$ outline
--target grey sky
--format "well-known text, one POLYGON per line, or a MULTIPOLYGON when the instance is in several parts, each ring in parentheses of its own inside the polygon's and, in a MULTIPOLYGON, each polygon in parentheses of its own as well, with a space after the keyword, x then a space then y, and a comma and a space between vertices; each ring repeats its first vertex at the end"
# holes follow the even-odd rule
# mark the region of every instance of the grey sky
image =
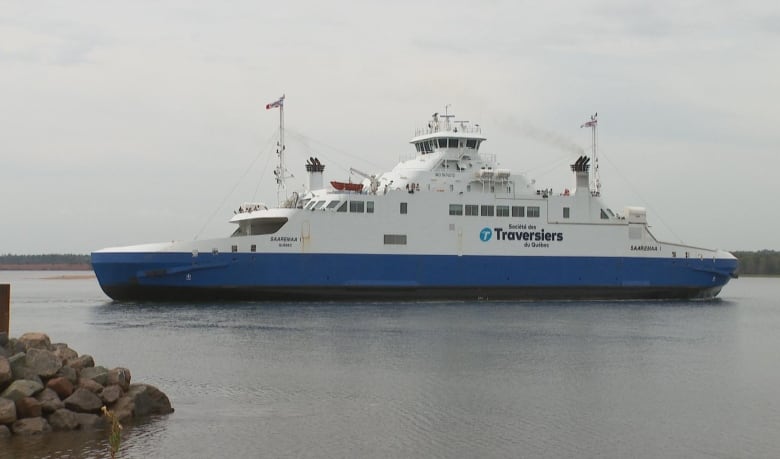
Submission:
POLYGON ((561 190, 572 185, 568 164, 576 158, 572 144, 588 149, 589 131, 578 126, 598 110, 603 196, 615 211, 627 205, 646 205, 654 232, 663 239, 732 250, 780 249, 777 233, 780 221, 773 185, 780 170, 780 9, 776 2, 660 1, 636 3, 621 1, 486 1, 398 2, 356 1, 218 2, 0 1, 0 253, 88 252, 106 246, 229 235, 233 228, 226 222, 242 201, 275 202, 272 141, 279 114, 263 107, 283 93, 287 94, 288 164, 300 185, 305 181, 304 159, 316 154, 326 166, 326 179, 346 179, 349 166, 370 172, 389 170, 411 148, 407 143, 416 128, 447 103, 459 118, 481 123, 489 140, 484 150, 497 155, 503 167, 526 172, 541 186, 561 190))

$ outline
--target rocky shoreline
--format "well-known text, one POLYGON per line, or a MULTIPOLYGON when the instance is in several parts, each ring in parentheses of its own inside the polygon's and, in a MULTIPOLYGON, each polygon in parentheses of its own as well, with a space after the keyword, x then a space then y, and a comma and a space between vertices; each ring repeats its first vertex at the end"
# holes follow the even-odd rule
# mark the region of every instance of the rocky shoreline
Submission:
POLYGON ((108 424, 107 419, 99 414, 104 406, 113 412, 115 417, 124 422, 152 415, 168 414, 174 411, 167 396, 154 386, 143 384, 131 384, 131 374, 128 369, 119 367, 111 369, 96 365, 92 357, 86 354, 80 355, 64 343, 52 343, 45 333, 26 333, 17 339, 0 332, 0 438, 12 435, 30 435, 41 434, 55 430, 77 430, 104 429, 108 424))

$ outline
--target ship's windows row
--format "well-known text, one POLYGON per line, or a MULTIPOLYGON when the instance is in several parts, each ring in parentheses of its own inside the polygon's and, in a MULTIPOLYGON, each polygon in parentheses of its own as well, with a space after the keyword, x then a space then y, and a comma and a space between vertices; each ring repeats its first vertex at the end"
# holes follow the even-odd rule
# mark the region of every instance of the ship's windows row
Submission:
POLYGON ((458 148, 479 149, 480 140, 474 139, 442 138, 441 138, 437 139, 433 139, 415 143, 415 147, 417 151, 423 154, 432 153, 437 148, 458 148))
POLYGON ((328 202, 324 200, 319 201, 311 201, 303 208, 306 210, 312 210, 312 211, 320 209, 340 212, 361 213, 374 213, 374 201, 342 201, 336 200, 328 202))
POLYGON ((499 206, 466 204, 465 206, 461 204, 449 204, 449 215, 456 216, 484 216, 513 217, 525 217, 536 218, 540 217, 540 207, 536 206, 528 206, 527 208, 523 206, 515 206, 497 205, 499 206))
POLYGON ((403 234, 384 234, 384 245, 407 245, 407 235, 403 234))

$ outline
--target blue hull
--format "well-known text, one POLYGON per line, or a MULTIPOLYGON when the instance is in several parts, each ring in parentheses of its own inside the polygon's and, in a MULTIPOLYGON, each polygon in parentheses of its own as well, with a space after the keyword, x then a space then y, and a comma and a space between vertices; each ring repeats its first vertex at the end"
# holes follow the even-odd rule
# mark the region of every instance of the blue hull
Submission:
POLYGON ((94 252, 92 256, 92 264, 103 291, 114 300, 204 300, 225 299, 258 300, 415 299, 480 299, 503 300, 552 299, 640 299, 713 298, 737 271, 736 259, 674 259, 610 257, 534 257, 395 255, 291 254, 233 253, 205 254, 154 252, 94 252))

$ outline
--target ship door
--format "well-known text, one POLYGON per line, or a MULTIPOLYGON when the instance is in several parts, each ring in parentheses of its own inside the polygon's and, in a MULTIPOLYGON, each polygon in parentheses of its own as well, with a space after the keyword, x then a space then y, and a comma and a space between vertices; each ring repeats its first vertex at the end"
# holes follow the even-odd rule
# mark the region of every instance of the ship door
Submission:
POLYGON ((308 250, 310 243, 310 221, 306 220, 302 222, 301 235, 301 244, 302 252, 306 252, 308 250))

